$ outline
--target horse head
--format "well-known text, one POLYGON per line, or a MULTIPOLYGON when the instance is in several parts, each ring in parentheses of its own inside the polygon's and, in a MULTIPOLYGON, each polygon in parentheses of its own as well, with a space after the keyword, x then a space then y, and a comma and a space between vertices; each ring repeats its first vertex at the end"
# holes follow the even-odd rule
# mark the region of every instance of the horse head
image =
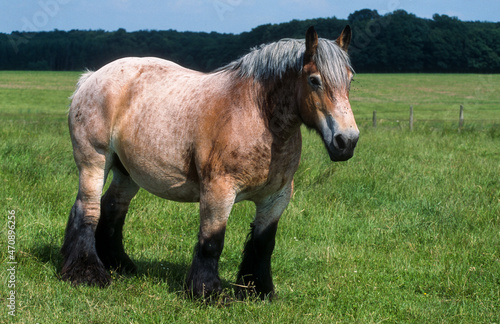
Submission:
POLYGON ((307 127, 315 129, 321 136, 332 161, 344 161, 352 158, 359 136, 359 132, 351 108, 349 100, 349 88, 353 73, 347 54, 347 50, 351 39, 351 28, 347 25, 335 42, 323 40, 318 41, 318 36, 313 27, 309 28, 306 34, 306 47, 303 59, 303 66, 301 74, 301 86, 298 94, 300 104, 299 113, 302 120, 307 127))

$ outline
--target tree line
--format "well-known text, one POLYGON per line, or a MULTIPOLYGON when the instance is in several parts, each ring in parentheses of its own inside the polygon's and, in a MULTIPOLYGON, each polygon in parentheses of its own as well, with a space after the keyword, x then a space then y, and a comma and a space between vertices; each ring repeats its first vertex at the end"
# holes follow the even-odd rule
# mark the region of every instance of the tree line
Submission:
POLYGON ((478 22, 466 22, 444 15, 434 15, 432 19, 419 18, 403 10, 381 15, 375 10, 364 9, 350 14, 348 19, 326 18, 299 21, 295 20, 287 23, 262 25, 238 35, 216 33, 164 31, 151 30, 131 32, 121 29, 111 32, 100 30, 82 30, 39 32, 13 32, 9 34, 0 34, 0 70, 71 70, 96 69, 113 60, 128 56, 155 56, 169 59, 187 67, 203 71, 213 70, 247 53, 251 47, 285 38, 303 38, 308 27, 314 25, 320 37, 335 39, 347 23, 354 29, 350 50, 353 66, 357 72, 395 72, 500 73, 500 23, 478 22))

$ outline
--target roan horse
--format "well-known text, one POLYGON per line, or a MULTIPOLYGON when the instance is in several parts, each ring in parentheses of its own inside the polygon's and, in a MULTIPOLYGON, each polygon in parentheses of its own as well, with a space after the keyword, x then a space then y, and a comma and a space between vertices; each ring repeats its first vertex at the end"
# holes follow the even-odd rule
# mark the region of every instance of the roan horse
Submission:
POLYGON ((72 283, 104 286, 110 283, 109 267, 124 271, 135 271, 135 266, 123 249, 122 229, 130 201, 141 187, 160 197, 175 201, 200 203, 200 227, 192 264, 186 279, 186 288, 193 296, 204 297, 221 291, 218 264, 223 247, 226 223, 234 203, 247 199, 256 203, 256 214, 247 239, 237 279, 237 295, 255 294, 263 298, 275 294, 271 274, 271 259, 279 219, 290 200, 293 188, 293 177, 298 167, 301 153, 301 124, 316 130, 322 138, 332 161, 343 161, 352 158, 359 134, 349 102, 349 88, 353 73, 347 53, 352 31, 347 25, 336 42, 319 38, 313 27, 308 29, 305 40, 286 39, 254 49, 247 55, 211 73, 199 73, 158 58, 126 58, 115 61, 94 72, 85 73, 79 81, 69 111, 69 124, 74 156, 79 172, 79 190, 68 220, 62 252, 63 256, 62 278, 72 283), (110 169, 114 173, 109 189, 101 198, 103 187, 110 169))

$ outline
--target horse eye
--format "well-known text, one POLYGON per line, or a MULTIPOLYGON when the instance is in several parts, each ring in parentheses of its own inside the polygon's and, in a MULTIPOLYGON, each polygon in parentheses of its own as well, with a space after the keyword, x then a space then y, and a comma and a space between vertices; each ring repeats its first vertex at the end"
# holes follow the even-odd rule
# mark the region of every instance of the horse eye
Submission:
POLYGON ((321 79, 317 76, 311 76, 309 79, 310 84, 314 87, 317 88, 321 87, 322 83, 321 84, 321 79))

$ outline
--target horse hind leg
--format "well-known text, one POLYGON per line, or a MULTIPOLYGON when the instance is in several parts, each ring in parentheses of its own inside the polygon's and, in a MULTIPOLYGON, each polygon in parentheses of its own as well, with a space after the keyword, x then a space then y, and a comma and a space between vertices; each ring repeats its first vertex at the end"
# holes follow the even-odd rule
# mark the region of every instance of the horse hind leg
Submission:
POLYGON ((136 271, 136 267, 125 251, 123 245, 123 236, 122 231, 125 219, 131 199, 135 196, 140 187, 132 180, 127 172, 123 167, 120 161, 115 156, 113 170, 113 179, 108 189, 101 200, 101 214, 95 235, 97 253, 106 268, 111 268, 119 271, 123 273, 132 273, 136 271))
POLYGON ((250 295, 256 295, 262 299, 267 297, 271 299, 275 296, 275 292, 271 272, 271 258, 275 245, 275 239, 279 218, 289 203, 293 187, 292 183, 290 183, 279 192, 261 201, 256 203, 257 207, 256 216, 251 226, 251 230, 248 236, 243 253, 243 257, 237 277, 236 294, 240 299, 250 295))
POLYGON ((97 254, 95 244, 95 232, 100 215, 100 202, 102 190, 106 176, 106 160, 105 156, 94 151, 95 154, 87 156, 85 163, 78 163, 80 172, 79 177, 79 189, 76 200, 71 210, 65 233, 65 238, 61 251, 64 257, 63 266, 61 272, 63 280, 67 280, 76 285, 85 283, 91 285, 105 286, 109 284, 111 280, 110 276, 97 254))

